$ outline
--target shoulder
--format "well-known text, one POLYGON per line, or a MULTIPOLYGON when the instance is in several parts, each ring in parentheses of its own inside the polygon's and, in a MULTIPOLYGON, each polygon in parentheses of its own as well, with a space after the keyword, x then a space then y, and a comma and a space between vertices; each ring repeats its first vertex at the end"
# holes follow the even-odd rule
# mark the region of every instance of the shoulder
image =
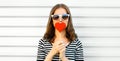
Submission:
POLYGON ((77 44, 82 44, 81 40, 77 38, 73 41, 73 42, 77 44))
POLYGON ((47 42, 49 42, 45 39, 40 39, 39 41, 39 45, 43 45, 47 42))
POLYGON ((83 48, 82 41, 80 39, 76 38, 74 41, 75 45, 76 43, 76 48, 83 48))
POLYGON ((45 39, 41 39, 40 38, 39 43, 42 43, 49 42, 45 39))
POLYGON ((71 42, 71 45, 75 45, 77 47, 78 46, 82 46, 82 43, 80 39, 77 38, 75 39, 71 42))

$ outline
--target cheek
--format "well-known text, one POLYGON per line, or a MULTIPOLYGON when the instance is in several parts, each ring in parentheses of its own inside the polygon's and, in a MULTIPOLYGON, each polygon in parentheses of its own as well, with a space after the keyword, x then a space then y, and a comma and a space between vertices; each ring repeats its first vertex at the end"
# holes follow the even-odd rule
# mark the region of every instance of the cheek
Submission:
POLYGON ((67 26, 68 25, 68 21, 64 21, 64 22, 66 25, 67 26))
POLYGON ((53 21, 53 24, 55 28, 55 25, 56 21, 53 21))

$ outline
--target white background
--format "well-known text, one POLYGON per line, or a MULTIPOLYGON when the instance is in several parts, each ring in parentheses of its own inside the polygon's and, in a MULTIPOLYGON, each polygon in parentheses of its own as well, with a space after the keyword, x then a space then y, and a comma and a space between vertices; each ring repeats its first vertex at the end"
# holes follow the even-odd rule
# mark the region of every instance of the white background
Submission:
POLYGON ((43 35, 46 29, 46 25, 48 20, 48 16, 51 9, 55 4, 59 3, 63 3, 69 6, 70 9, 73 17, 73 24, 75 28, 77 35, 78 33, 79 38, 82 42, 84 47, 84 55, 85 61, 120 61, 120 0, 0 0, 0 61, 36 61, 38 41, 43 35))

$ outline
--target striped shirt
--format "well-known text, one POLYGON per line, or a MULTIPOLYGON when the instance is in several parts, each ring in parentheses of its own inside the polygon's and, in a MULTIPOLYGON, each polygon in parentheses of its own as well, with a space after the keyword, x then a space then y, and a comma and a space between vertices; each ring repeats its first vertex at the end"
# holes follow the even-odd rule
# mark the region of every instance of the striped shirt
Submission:
MULTIPOLYGON (((65 54, 67 58, 71 61, 84 61, 83 58, 83 47, 81 41, 78 39, 76 39, 70 43, 68 43, 70 44, 66 46, 66 50, 65 54)), ((52 44, 46 40, 40 39, 39 42, 38 48, 37 61, 44 61, 46 56, 47 56, 48 52, 51 50, 52 46, 52 44)), ((59 61, 59 55, 57 54, 53 57, 52 61, 59 61)))

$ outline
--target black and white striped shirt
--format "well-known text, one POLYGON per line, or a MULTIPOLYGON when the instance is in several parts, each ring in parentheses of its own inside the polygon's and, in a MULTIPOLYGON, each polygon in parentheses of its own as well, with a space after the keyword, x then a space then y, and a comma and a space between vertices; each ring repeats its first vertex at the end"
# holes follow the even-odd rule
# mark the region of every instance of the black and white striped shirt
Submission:
MULTIPOLYGON (((76 39, 73 41, 68 45, 67 45, 66 49, 66 53, 65 54, 68 59, 72 61, 84 61, 83 56, 83 49, 81 41, 78 39, 76 39)), ((52 47, 51 43, 46 40, 40 39, 39 42, 38 48, 37 61, 44 61, 44 60, 48 53, 51 49, 52 47)), ((57 53, 53 58, 53 60, 51 61, 59 61, 59 56, 57 53)))

